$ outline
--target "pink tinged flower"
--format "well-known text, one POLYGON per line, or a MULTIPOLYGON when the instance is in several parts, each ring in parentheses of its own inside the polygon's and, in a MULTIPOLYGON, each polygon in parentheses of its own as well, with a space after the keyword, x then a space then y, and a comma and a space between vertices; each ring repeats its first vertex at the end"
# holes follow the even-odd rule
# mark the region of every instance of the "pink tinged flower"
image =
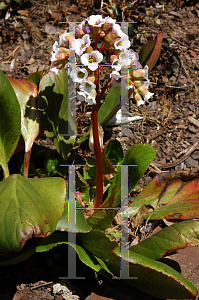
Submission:
POLYGON ((86 95, 90 95, 92 92, 92 90, 96 88, 96 85, 94 83, 86 81, 85 83, 80 85, 79 87, 81 91, 83 91, 86 95))
POLYGON ((116 20, 111 18, 112 17, 105 17, 104 21, 105 19, 105 21, 102 27, 102 29, 106 31, 107 30, 116 23, 116 20))
POLYGON ((105 19, 103 19, 101 15, 91 15, 91 16, 87 18, 87 21, 90 26, 100 27, 105 23, 105 19))
POLYGON ((84 27, 85 25, 86 20, 83 21, 83 22, 75 27, 74 32, 75 33, 77 38, 81 38, 85 33, 84 27))
POLYGON ((114 45, 115 49, 124 50, 128 49, 129 48, 131 44, 128 38, 129 37, 125 35, 123 36, 118 40, 115 41, 114 45))
POLYGON ((75 51, 77 55, 82 55, 85 50, 90 46, 91 42, 88 34, 86 34, 81 38, 83 39, 77 39, 72 42, 72 48, 70 49, 75 50, 75 51))
POLYGON ((82 64, 88 67, 91 71, 95 71, 98 67, 98 65, 103 59, 103 55, 98 51, 93 51, 90 53, 86 53, 81 56, 81 60, 82 64))
POLYGON ((77 67, 76 69, 71 71, 70 74, 70 76, 74 82, 76 82, 82 84, 86 81, 88 74, 87 70, 85 68, 81 68, 77 67))

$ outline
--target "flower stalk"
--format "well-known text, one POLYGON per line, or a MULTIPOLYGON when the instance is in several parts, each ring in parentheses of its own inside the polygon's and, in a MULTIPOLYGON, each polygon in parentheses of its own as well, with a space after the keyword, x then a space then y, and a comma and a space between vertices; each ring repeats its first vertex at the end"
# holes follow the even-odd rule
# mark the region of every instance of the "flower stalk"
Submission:
POLYGON ((101 100, 105 92, 111 83, 115 86, 120 85, 122 77, 128 93, 132 94, 138 106, 145 103, 153 94, 148 92, 149 81, 148 78, 148 68, 146 65, 144 70, 139 62, 139 57, 137 53, 130 49, 131 43, 128 36, 121 29, 120 25, 116 24, 116 20, 109 17, 104 18, 100 15, 92 15, 85 20, 79 25, 74 28, 73 32, 65 32, 53 46, 53 51, 51 55, 52 66, 51 70, 57 74, 59 70, 64 67, 68 58, 70 51, 74 51, 80 58, 82 66, 76 68, 70 72, 70 76, 75 83, 79 84, 79 90, 77 93, 77 100, 85 102, 92 106, 92 127, 94 147, 94 152, 96 159, 96 195, 93 201, 94 207, 100 207, 103 197, 103 178, 102 153, 99 136, 101 137, 101 132, 99 132, 98 115, 98 111, 101 100), (108 81, 99 92, 99 64, 104 60, 104 55, 109 58, 112 65, 112 72, 108 81), (66 44, 68 47, 68 41, 70 37, 70 49, 66 49, 66 44), (102 45, 98 48, 98 42, 102 45))

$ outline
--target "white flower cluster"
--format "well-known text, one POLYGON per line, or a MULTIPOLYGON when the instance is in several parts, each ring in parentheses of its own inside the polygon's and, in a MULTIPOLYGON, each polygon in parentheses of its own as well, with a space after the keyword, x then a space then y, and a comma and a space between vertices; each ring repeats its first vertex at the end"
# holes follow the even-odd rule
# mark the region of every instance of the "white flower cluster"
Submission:
POLYGON ((112 72, 110 75, 113 85, 119 85, 122 78, 126 84, 126 87, 131 93, 138 106, 145 103, 153 94, 148 91, 149 84, 148 75, 148 66, 142 67, 138 60, 139 58, 138 54, 129 48, 131 44, 128 37, 121 29, 114 19, 107 17, 103 19, 101 15, 91 15, 78 26, 74 27, 74 31, 69 33, 65 32, 59 39, 59 42, 55 42, 51 56, 52 66, 51 70, 57 74, 59 70, 66 65, 69 54, 69 47, 68 49, 69 38, 72 45, 70 49, 74 53, 80 57, 80 60, 83 66, 82 68, 78 67, 71 71, 70 76, 74 82, 79 83, 79 89, 77 97, 79 101, 85 101, 90 104, 96 104, 96 85, 98 80, 95 72, 98 68, 99 64, 103 61, 103 53, 108 51, 110 58, 110 62, 112 65, 112 72), (103 43, 99 50, 97 46, 99 41, 103 43))

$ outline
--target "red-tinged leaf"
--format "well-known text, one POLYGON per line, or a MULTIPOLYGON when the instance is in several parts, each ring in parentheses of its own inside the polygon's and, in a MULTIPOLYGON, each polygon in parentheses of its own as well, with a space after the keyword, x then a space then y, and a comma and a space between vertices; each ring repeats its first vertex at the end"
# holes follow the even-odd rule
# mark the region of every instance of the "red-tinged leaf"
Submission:
POLYGON ((152 39, 152 38, 144 45, 140 51, 139 56, 140 63, 141 63, 143 67, 146 65, 149 67, 149 72, 152 70, 156 63, 160 55, 162 44, 162 32, 158 33, 155 40, 152 39))
POLYGON ((162 258, 165 255, 175 250, 182 249, 189 246, 199 246, 199 220, 189 220, 181 222, 172 225, 161 230, 155 234, 136 245, 129 248, 129 250, 135 253, 139 253, 139 254, 155 260, 162 258))
MULTIPOLYGON (((144 204, 148 204, 152 205, 156 209, 150 219, 162 219, 160 218, 185 220, 192 219, 199 219, 199 178, 191 181, 176 180, 172 182, 167 180, 169 176, 172 177, 172 172, 168 172, 165 174, 160 174, 153 178, 153 179, 135 199, 131 204, 129 210, 130 217, 133 217, 137 212, 140 207, 144 204)), ((149 217, 148 216, 142 216, 145 218, 149 217)), ((186 178, 183 179, 186 180, 186 178)), ((151 211, 148 212, 151 213, 151 211)))
POLYGON ((31 151, 30 150, 35 140, 39 133, 39 129, 40 123, 39 113, 37 109, 36 96, 37 98, 37 88, 36 84, 33 83, 26 80, 20 79, 16 79, 8 78, 15 92, 20 105, 21 111, 21 133, 24 139, 25 143, 25 152, 31 151))

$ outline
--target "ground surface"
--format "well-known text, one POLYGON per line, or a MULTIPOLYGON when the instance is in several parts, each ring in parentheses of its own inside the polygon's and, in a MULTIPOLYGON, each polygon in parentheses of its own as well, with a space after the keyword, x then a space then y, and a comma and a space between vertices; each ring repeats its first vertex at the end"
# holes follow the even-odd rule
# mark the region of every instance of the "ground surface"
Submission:
MULTIPOLYGON (((125 2, 119 1, 115 2, 115 10, 111 1, 78 0, 74 1, 67 0, 55 2, 51 0, 43 1, 39 0, 31 4, 27 0, 23 5, 13 7, 12 12, 7 9, 0 12, 0 68, 7 76, 15 78, 25 78, 30 74, 37 71, 49 72, 50 63, 49 59, 53 43, 64 30, 66 25, 60 22, 82 21, 87 16, 98 13, 115 18, 119 21, 130 22, 130 36, 133 41, 133 50, 139 50, 139 46, 161 31, 163 35, 163 47, 159 60, 149 76, 151 83, 150 91, 154 93, 154 97, 145 105, 138 107, 130 100, 130 116, 140 115, 143 119, 130 124, 131 136, 120 138, 125 151, 134 144, 146 143, 154 147, 157 154, 155 162, 159 162, 158 166, 151 165, 140 183, 140 187, 146 185, 154 175, 161 171, 172 171, 189 170, 198 167, 199 152, 197 148, 187 156, 183 157, 186 153, 199 139, 199 40, 199 10, 193 1, 164 1, 140 1, 125 2)), ((21 288, 32 286, 34 282, 42 281, 49 282, 58 282, 58 278, 63 270, 59 269, 61 263, 55 263, 58 251, 54 250, 47 258, 33 258, 25 263, 5 271, 1 276, 1 288, 2 294, 1 299, 12 299, 18 285, 25 283, 21 288)), ((81 299, 85 299, 99 284, 99 280, 94 278, 94 273, 87 270, 92 284, 88 288, 79 282, 81 299)), ((45 293, 44 297, 36 293, 34 298, 26 298, 27 291, 16 299, 54 299, 51 293, 51 285, 39 289, 45 293)), ((197 284, 199 260, 191 270, 196 269, 193 273, 185 274, 197 284)), ((85 155, 85 144, 71 156, 71 161, 85 155)), ((118 128, 105 131, 107 141, 113 133, 117 133, 118 128)))

